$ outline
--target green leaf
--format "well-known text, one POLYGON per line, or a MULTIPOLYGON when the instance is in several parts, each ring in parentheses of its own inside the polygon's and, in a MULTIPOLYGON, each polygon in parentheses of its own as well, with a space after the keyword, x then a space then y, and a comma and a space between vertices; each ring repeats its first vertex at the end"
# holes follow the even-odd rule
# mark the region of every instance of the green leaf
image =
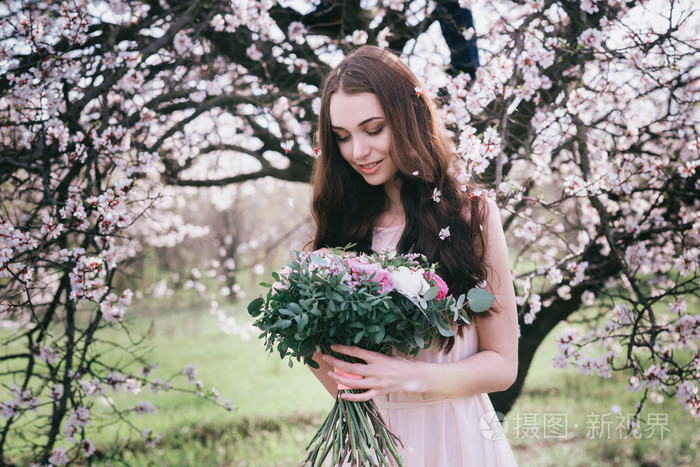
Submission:
POLYGON ((385 337, 385 333, 386 331, 384 327, 380 327, 379 330, 375 336, 375 340, 376 344, 380 344, 384 338, 385 337))
POLYGON ((272 287, 272 284, 265 282, 260 282, 259 285, 263 287, 269 288, 272 287))
POLYGON ((414 332, 414 339, 418 347, 423 348, 425 344, 425 342, 423 338, 420 334, 417 329, 414 332))
POLYGON ((476 287, 469 290, 467 294, 468 304, 469 307, 472 311, 477 313, 487 311, 492 305, 494 301, 495 296, 486 290, 476 287))
POLYGON ((424 294, 424 298, 426 301, 430 301, 435 300, 439 292, 439 286, 436 285, 436 286, 429 287, 431 288, 424 294))
POLYGON ((363 329, 356 333, 356 334, 353 339, 353 343, 356 344, 360 343, 359 342, 362 338, 364 334, 364 329, 363 329))
POLYGON ((261 297, 259 297, 250 302, 247 308, 248 311, 251 316, 256 317, 260 314, 261 310, 262 307, 264 303, 264 299, 261 297))
POLYGON ((450 337, 454 335, 454 332, 446 321, 442 318, 443 317, 438 315, 436 318, 436 325, 440 334, 445 337, 450 337))
POLYGON ((320 366, 313 358, 307 357, 303 357, 304 359, 304 363, 313 368, 316 369, 320 368, 320 366))
POLYGON ((320 266, 329 266, 330 264, 329 260, 326 259, 319 256, 312 252, 309 255, 310 259, 316 264, 320 266))
POLYGON ((285 319, 281 319, 274 324, 268 328, 269 330, 280 329, 285 329, 290 327, 293 321, 285 319))
POLYGON ((301 334, 302 332, 308 324, 309 320, 308 314, 304 313, 294 318, 297 320, 297 332, 301 334))
POLYGON ((296 313, 286 308, 281 308, 278 310, 280 314, 287 316, 294 317, 296 316, 296 313))

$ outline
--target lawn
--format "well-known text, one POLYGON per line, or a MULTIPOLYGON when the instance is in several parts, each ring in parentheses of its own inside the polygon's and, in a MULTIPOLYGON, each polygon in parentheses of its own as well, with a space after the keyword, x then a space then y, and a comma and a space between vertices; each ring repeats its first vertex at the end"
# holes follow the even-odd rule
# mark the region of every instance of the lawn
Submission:
MULTIPOLYGON (((266 353, 261 342, 224 334, 217 326, 217 318, 202 309, 183 310, 173 303, 136 302, 130 309, 132 326, 143 331, 153 322, 153 335, 149 342, 149 358, 160 364, 154 375, 163 379, 181 372, 186 365, 194 364, 206 392, 214 388, 235 407, 231 412, 193 395, 174 391, 154 395, 144 388, 138 395, 110 394, 116 406, 125 407, 147 399, 159 408, 157 413, 130 418, 138 430, 148 427, 161 435, 161 442, 153 449, 144 448, 137 431, 111 425, 102 426, 92 437, 102 451, 118 452, 126 465, 192 466, 294 466, 304 459, 304 447, 333 401, 307 369, 297 363, 291 370, 286 362, 266 353)), ((520 466, 673 465, 700 465, 700 457, 695 453, 700 440, 699 424, 674 400, 648 404, 639 439, 630 438, 618 425, 634 408, 636 394, 625 391, 622 382, 587 376, 553 368, 550 363, 556 349, 551 338, 539 350, 527 379, 523 394, 507 417, 507 434, 520 466)), ((124 331, 114 328, 106 338, 126 342, 124 331)), ((243 320, 245 302, 226 310, 243 320)), ((192 389, 183 376, 177 380, 179 385, 192 389)))

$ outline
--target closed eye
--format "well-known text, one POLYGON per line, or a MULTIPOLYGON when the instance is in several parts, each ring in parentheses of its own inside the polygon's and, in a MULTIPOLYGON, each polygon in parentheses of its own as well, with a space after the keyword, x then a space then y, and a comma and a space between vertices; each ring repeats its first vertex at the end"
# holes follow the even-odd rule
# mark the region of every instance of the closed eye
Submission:
POLYGON ((335 134, 336 141, 339 143, 345 142, 345 141, 349 140, 350 136, 348 135, 349 136, 340 137, 339 135, 335 134))
POLYGON ((372 136, 379 135, 383 131, 385 127, 383 126, 382 126, 377 129, 373 131, 367 131, 367 134, 372 136))

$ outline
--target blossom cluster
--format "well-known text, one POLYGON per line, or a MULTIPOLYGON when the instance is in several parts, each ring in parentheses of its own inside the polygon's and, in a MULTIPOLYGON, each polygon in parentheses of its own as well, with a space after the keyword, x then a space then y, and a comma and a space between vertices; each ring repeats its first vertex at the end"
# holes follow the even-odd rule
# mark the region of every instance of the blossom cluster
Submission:
POLYGON ((700 188, 697 172, 699 148, 693 127, 698 99, 695 87, 679 85, 678 96, 670 96, 657 85, 691 75, 696 52, 689 48, 669 54, 668 36, 693 37, 692 27, 699 26, 695 15, 673 16, 667 6, 657 5, 652 9, 670 21, 663 32, 646 20, 643 12, 623 2, 581 1, 581 14, 587 18, 576 30, 573 42, 568 35, 576 21, 556 1, 545 10, 542 2, 532 1, 507 9, 480 3, 482 22, 471 35, 479 41, 481 68, 472 76, 463 73, 449 78, 445 86, 450 98, 441 110, 458 140, 454 171, 464 183, 478 174, 496 182, 491 194, 504 204, 511 246, 523 252, 514 273, 522 333, 543 314, 565 316, 576 307, 597 307, 608 313, 575 334, 566 333, 554 362, 557 367, 575 367, 582 373, 608 377, 616 370, 632 371, 640 390, 677 395, 691 413, 697 413, 691 395, 697 392, 697 372, 684 352, 669 356, 673 349, 691 349, 699 343, 696 301, 691 307, 684 298, 696 294, 699 250, 697 192, 700 188), (483 146, 486 140, 495 141, 492 159, 483 146), (648 355, 668 366, 643 364, 648 355), (619 353, 619 345, 630 345, 630 353, 619 353), (517 39, 510 32, 513 24, 518 24, 517 39))

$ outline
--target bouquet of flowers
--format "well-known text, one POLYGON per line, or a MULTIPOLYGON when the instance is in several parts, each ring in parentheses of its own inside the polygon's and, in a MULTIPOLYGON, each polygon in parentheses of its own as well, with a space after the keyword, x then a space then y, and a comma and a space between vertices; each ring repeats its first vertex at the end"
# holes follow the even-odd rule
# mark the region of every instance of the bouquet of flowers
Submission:
MULTIPOLYGON (((254 324, 260 329, 268 351, 277 350, 282 358, 289 356, 290 367, 294 358, 318 369, 318 364, 311 358, 317 350, 342 358, 349 358, 331 351, 331 344, 355 345, 372 351, 388 354, 395 350, 410 356, 430 346, 432 339, 438 336, 454 336, 453 326, 461 321, 469 324, 466 305, 474 312, 483 312, 491 307, 494 297, 486 290, 476 287, 457 297, 450 295, 446 284, 435 272, 437 265, 428 263, 426 257, 415 254, 399 255, 391 251, 374 255, 355 254, 346 248, 310 252, 294 252, 295 258, 279 273, 273 273, 274 283, 261 283, 269 289, 266 297, 253 300, 248 307, 249 313, 257 319, 254 324)), ((354 466, 389 466, 391 457, 398 466, 403 465, 396 447, 397 437, 389 431, 373 401, 363 402, 347 401, 338 397, 330 413, 307 447, 308 455, 302 465, 322 466, 329 458, 333 466, 347 462, 354 466)), ((339 392, 352 390, 339 388, 339 392)))

